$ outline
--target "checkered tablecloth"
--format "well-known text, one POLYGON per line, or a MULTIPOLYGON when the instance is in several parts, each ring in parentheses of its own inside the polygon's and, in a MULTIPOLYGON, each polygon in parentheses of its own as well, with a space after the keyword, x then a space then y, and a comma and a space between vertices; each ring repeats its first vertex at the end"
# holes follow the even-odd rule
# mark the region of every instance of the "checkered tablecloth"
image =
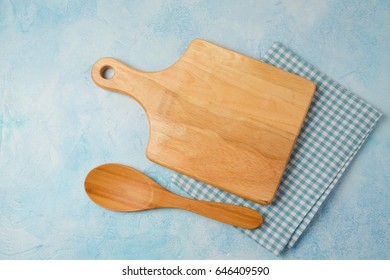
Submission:
POLYGON ((379 111, 332 79, 318 70, 280 43, 275 43, 263 58, 263 61, 313 81, 317 87, 312 103, 281 181, 279 188, 272 204, 264 207, 183 175, 176 173, 172 176, 171 183, 183 189, 191 196, 198 199, 231 203, 251 207, 262 213, 264 218, 264 223, 260 228, 253 230, 241 230, 276 255, 280 254, 286 247, 292 247, 304 231, 359 149, 376 124, 381 115, 379 111))

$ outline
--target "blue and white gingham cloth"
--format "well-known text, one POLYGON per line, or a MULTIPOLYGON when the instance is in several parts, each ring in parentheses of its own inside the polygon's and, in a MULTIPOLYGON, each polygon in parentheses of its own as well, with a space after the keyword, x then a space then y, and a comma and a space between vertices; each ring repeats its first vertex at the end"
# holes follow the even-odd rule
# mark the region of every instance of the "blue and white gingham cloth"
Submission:
POLYGON ((267 206, 262 206, 175 172, 171 179, 171 183, 183 189, 191 196, 198 199, 237 204, 253 208, 259 211, 264 216, 264 223, 260 228, 253 230, 241 230, 277 256, 287 247, 292 247, 304 231, 351 161, 380 118, 381 113, 338 83, 318 70, 280 43, 275 43, 264 57, 263 61, 313 81, 317 87, 312 103, 283 176, 273 203, 267 206))

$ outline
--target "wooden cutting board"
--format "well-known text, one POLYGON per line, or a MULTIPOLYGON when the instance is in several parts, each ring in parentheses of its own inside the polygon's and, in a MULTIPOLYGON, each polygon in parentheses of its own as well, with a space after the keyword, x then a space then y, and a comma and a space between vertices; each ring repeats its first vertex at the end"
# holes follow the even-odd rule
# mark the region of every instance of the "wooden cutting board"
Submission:
POLYGON ((132 68, 113 58, 103 58, 96 62, 92 69, 92 77, 95 83, 103 88, 129 95, 138 101, 146 111, 150 126, 150 135, 147 150, 147 157, 157 163, 245 198, 261 204, 269 204, 274 196, 315 90, 315 85, 310 81, 251 58, 202 40, 194 40, 179 60, 173 65, 159 72, 143 72, 132 68), (105 74, 108 69, 114 69, 114 75, 109 79, 105 74))

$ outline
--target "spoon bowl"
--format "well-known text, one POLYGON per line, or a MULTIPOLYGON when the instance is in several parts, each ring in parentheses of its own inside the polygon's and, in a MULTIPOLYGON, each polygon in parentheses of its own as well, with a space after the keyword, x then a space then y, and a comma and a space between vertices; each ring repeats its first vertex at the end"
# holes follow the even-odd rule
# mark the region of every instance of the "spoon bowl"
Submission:
POLYGON ((140 176, 140 172, 135 169, 117 164, 105 164, 90 171, 85 180, 85 188, 86 192, 92 201, 101 206, 109 210, 131 212, 144 210, 154 208, 151 207, 153 198, 153 190, 152 183, 155 183, 148 176, 140 176))

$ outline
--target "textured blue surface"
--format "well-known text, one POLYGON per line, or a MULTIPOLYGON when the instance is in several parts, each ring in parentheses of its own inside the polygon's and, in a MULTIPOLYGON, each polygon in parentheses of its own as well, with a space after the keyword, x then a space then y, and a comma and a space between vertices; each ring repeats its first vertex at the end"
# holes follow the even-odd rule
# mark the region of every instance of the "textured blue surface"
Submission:
POLYGON ((130 98, 103 90, 94 85, 90 77, 91 66, 99 57, 112 56, 142 70, 159 70, 175 63, 193 38, 203 38, 253 57, 259 57, 276 41, 281 41, 309 61, 381 110, 385 115, 297 246, 280 257, 288 259, 390 259, 390 125, 387 117, 390 113, 390 54, 390 7, 388 1, 294 1, 242 1, 208 1, 130 1, 11 1, 0 1, 0 259, 272 259, 277 258, 235 228, 178 210, 167 209, 128 214, 105 211, 91 202, 84 193, 83 180, 88 171, 97 165, 108 162, 124 163, 142 170, 163 185, 168 186, 171 171, 148 161, 145 156, 148 133, 148 121, 140 105, 130 98))

